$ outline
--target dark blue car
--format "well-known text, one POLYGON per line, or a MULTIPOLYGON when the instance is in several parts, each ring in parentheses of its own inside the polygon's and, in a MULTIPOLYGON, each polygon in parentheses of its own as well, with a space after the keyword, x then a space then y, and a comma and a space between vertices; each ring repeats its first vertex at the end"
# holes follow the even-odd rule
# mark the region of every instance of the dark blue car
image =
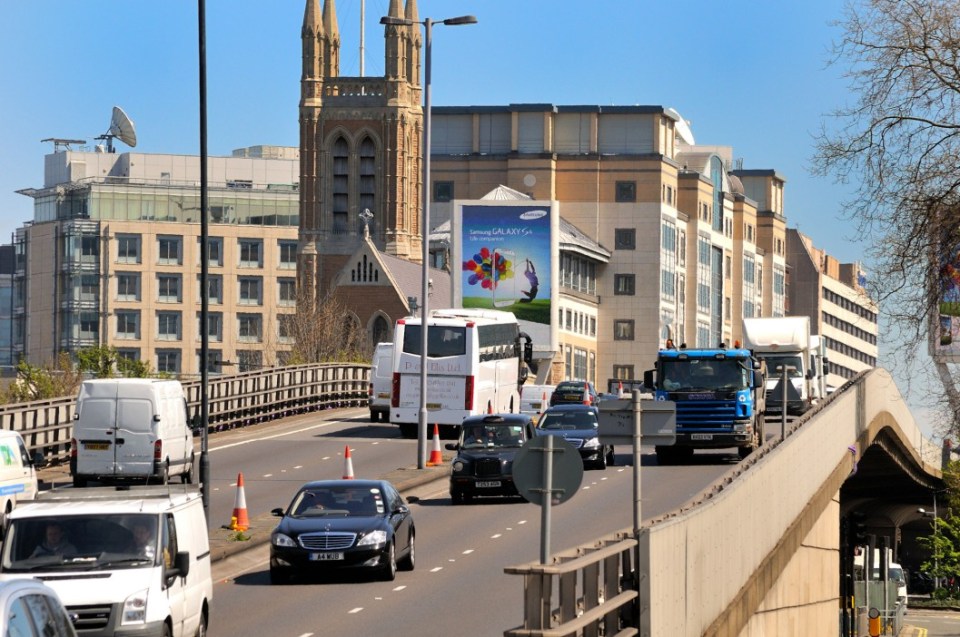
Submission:
POLYGON ((598 424, 599 412, 597 407, 583 404, 559 404, 548 409, 540 417, 537 424, 537 435, 555 435, 563 438, 578 450, 585 466, 590 465, 602 469, 615 464, 615 454, 613 445, 601 445, 598 435, 598 424))

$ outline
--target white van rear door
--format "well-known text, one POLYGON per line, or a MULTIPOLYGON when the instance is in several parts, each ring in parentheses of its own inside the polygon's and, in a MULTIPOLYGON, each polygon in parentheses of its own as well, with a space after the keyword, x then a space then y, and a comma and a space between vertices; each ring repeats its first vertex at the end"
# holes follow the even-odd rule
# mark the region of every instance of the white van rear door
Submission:
POLYGON ((115 447, 116 401, 115 397, 87 397, 82 401, 80 417, 74 432, 78 442, 77 455, 78 472, 87 475, 112 475, 115 467, 115 447))
POLYGON ((153 470, 155 432, 156 424, 154 420, 154 406, 152 401, 139 398, 122 397, 117 400, 117 418, 115 428, 117 475, 130 476, 147 476, 152 474, 153 470))

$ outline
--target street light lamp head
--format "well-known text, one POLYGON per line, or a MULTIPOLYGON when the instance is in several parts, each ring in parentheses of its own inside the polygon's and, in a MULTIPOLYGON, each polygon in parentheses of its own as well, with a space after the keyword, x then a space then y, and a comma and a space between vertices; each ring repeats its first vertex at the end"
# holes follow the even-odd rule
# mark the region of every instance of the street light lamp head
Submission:
POLYGON ((476 17, 472 15, 467 15, 451 18, 445 19, 441 22, 446 25, 476 24, 478 21, 476 17))

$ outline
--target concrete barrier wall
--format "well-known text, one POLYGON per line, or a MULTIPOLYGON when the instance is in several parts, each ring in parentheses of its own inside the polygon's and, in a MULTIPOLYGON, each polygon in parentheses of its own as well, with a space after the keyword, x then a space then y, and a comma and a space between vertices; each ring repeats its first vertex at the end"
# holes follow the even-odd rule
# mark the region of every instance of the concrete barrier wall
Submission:
POLYGON ((684 509, 649 522, 641 538, 641 635, 741 635, 759 609, 770 614, 766 621, 787 631, 766 634, 796 634, 787 627, 796 621, 805 621, 810 628, 822 620, 836 629, 839 592, 838 561, 839 488, 870 441, 883 427, 890 427, 930 474, 939 473, 939 449, 921 435, 888 372, 879 368, 861 376, 789 428, 785 441, 771 441, 735 468, 684 509), (831 577, 804 578, 804 586, 792 587, 785 580, 777 587, 779 574, 795 572, 794 554, 801 550, 810 552, 809 564, 831 577), (804 605, 819 621, 800 620, 788 613, 777 618, 776 607, 804 605))

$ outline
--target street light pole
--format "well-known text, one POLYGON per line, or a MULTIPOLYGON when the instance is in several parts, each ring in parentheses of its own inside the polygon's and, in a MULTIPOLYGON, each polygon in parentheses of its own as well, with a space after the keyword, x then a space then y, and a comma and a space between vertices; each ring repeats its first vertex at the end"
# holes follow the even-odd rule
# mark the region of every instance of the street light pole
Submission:
POLYGON ((199 65, 200 139, 200 169, 201 273, 201 350, 200 358, 201 374, 200 416, 201 440, 201 450, 199 464, 199 478, 201 489, 203 507, 209 524, 210 488, 210 470, 208 450, 208 376, 207 361, 209 353, 208 326, 208 208, 207 201, 208 187, 207 162, 206 71, 205 21, 205 0, 198 0, 199 65))
POLYGON ((379 22, 384 25, 403 26, 423 25, 425 34, 424 81, 424 124, 423 147, 423 182, 422 186, 423 208, 421 221, 422 265, 421 297, 420 301, 421 335, 420 353, 421 357, 418 426, 417 469, 425 469, 427 454, 427 363, 428 341, 429 291, 430 179, 431 147, 431 72, 432 28, 433 24, 457 25, 478 23, 475 16, 468 15, 436 21, 426 17, 422 22, 390 16, 383 16, 379 22))
POLYGON ((932 513, 920 508, 917 510, 920 514, 933 519, 934 533, 934 582, 934 588, 939 590, 939 541, 939 534, 937 509, 936 494, 934 492, 934 509, 932 513))

